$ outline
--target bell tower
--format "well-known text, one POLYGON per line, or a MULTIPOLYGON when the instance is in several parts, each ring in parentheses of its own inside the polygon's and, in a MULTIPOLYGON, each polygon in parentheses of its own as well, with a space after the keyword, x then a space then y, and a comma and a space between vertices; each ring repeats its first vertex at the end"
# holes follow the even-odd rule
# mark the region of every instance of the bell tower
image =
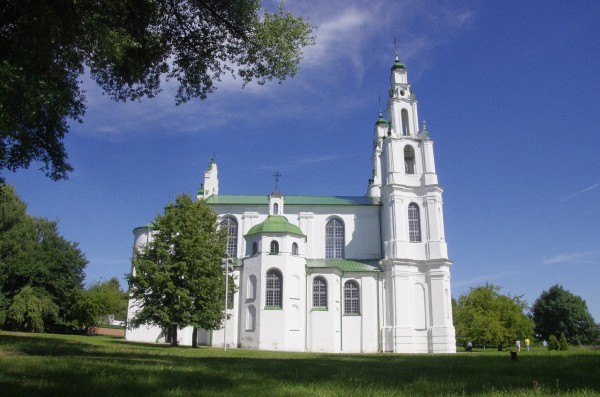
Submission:
POLYGON ((434 162, 433 143, 429 136, 425 123, 419 128, 417 101, 409 83, 406 67, 396 58, 391 68, 391 79, 387 112, 390 121, 384 120, 382 113, 376 123, 373 152, 373 176, 369 183, 368 195, 380 198, 381 202, 383 270, 386 278, 384 293, 387 302, 382 330, 384 351, 403 352, 455 352, 455 336, 452 320, 450 286, 450 266, 444 232, 442 204, 442 189, 439 185, 434 162))

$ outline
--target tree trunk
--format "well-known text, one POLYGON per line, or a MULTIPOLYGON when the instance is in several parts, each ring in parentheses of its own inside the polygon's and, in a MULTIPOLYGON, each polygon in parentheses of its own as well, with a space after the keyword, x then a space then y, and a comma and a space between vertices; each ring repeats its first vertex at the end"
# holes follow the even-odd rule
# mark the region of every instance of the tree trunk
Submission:
POLYGON ((192 346, 193 348, 197 348, 198 346, 197 339, 198 329, 197 327, 193 327, 192 340, 192 346))
POLYGON ((178 331, 177 326, 173 326, 171 336, 171 346, 173 347, 177 347, 178 345, 178 331))

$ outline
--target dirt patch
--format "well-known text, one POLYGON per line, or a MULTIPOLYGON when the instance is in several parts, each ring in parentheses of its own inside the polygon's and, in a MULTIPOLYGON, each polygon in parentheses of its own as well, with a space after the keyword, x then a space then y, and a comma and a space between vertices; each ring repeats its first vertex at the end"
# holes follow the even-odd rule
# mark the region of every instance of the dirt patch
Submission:
POLYGON ((97 335, 102 335, 120 337, 124 337, 125 335, 125 329, 106 328, 100 327, 98 328, 94 328, 92 332, 92 334, 97 335))

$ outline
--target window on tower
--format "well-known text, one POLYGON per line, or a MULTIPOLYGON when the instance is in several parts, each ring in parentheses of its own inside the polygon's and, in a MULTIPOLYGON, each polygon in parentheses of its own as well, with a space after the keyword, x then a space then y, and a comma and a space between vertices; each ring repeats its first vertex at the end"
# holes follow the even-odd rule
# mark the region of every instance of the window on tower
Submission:
POLYGON ((401 113, 402 123, 402 134, 403 136, 407 136, 410 135, 409 125, 408 120, 408 113, 406 109, 402 109, 401 113))
POLYGON ((270 254, 278 254, 279 252, 279 245, 277 241, 273 240, 270 244, 270 254))
POLYGON ((359 287, 356 281, 350 280, 352 281, 347 281, 344 285, 344 314, 360 314, 359 291, 359 287))
POLYGON ((238 223, 234 218, 230 217, 225 217, 221 222, 221 228, 227 229, 227 245, 226 252, 229 257, 233 258, 237 256, 238 223))
POLYGON ((409 235, 409 242, 421 242, 420 223, 420 219, 419 208, 416 203, 410 203, 408 207, 408 213, 409 235))
POLYGON ((313 280, 313 307, 320 308, 327 308, 327 285, 326 280, 322 277, 315 277, 313 280))
POLYGON ((406 145, 404 149, 404 153, 405 171, 406 174, 415 174, 415 153, 414 148, 410 145, 406 145))
POLYGON ((266 277, 266 306, 273 308, 282 308, 282 276, 280 272, 276 269, 272 269, 267 272, 266 277))
POLYGON ((333 218, 329 220, 326 225, 326 258, 344 258, 344 226, 342 222, 338 219, 333 218))

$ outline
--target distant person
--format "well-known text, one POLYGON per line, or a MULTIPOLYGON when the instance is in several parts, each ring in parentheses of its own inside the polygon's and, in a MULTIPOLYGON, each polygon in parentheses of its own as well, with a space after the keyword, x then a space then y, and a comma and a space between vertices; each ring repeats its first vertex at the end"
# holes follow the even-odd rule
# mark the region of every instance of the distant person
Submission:
POLYGON ((530 349, 530 341, 527 337, 525 340, 525 346, 527 351, 531 350, 530 349))
POLYGON ((501 341, 498 345, 498 351, 503 351, 503 344, 501 341))
POLYGON ((472 342, 470 340, 467 344, 466 349, 467 352, 472 352, 473 346, 472 342))
POLYGON ((521 347, 521 343, 520 340, 517 340, 516 343, 516 347, 518 352, 520 352, 521 347))

